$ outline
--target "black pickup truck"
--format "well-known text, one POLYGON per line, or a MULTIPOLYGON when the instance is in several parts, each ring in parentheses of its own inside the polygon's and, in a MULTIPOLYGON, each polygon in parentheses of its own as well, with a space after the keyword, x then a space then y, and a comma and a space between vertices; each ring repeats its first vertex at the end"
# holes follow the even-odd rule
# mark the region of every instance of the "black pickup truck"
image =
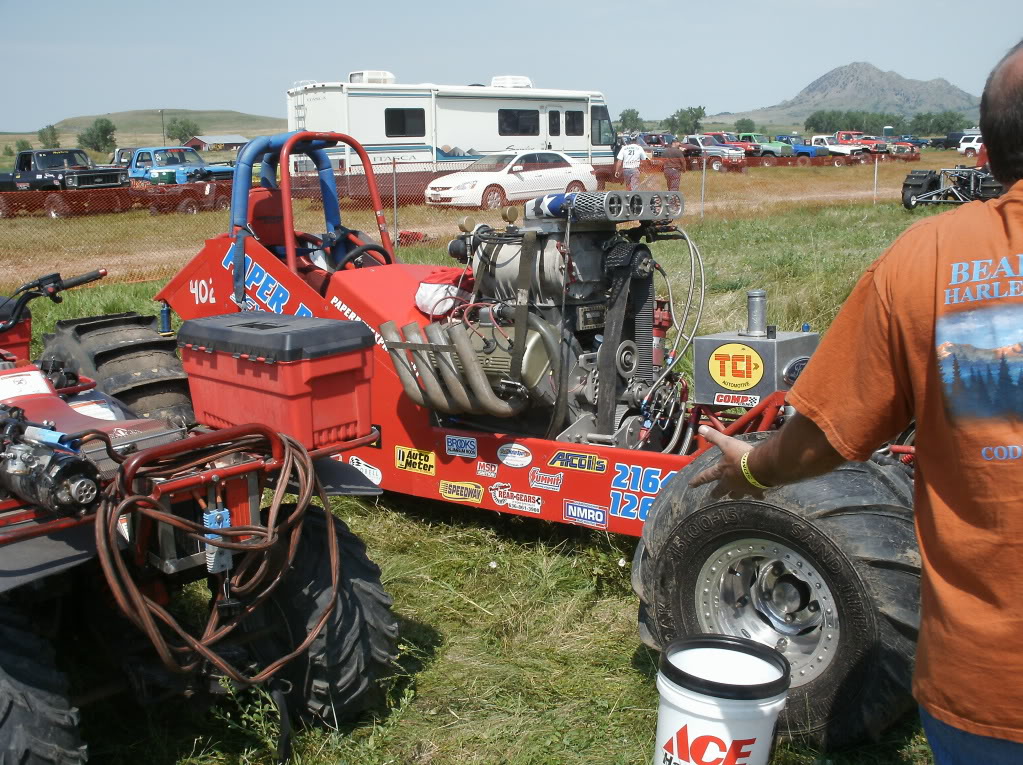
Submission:
POLYGON ((0 196, 0 217, 6 217, 20 210, 44 209, 52 217, 62 217, 95 207, 120 209, 128 197, 118 193, 86 198, 64 196, 56 192, 79 192, 89 190, 109 190, 126 188, 129 184, 127 169, 95 165, 81 148, 66 149, 45 149, 22 151, 17 155, 14 173, 0 173, 0 192, 45 192, 40 194, 22 193, 0 196))

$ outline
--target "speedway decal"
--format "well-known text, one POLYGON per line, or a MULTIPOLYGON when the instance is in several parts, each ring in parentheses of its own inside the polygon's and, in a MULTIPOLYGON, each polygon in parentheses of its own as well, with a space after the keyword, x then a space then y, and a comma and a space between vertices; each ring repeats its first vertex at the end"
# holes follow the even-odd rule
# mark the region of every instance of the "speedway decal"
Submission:
POLYGON ((432 476, 436 474, 436 458, 434 452, 415 449, 403 446, 395 446, 395 466, 399 469, 420 474, 432 476))
POLYGON ((478 504, 482 502, 484 489, 482 485, 474 482, 455 482, 442 480, 439 485, 439 493, 442 498, 455 501, 469 502, 478 504))

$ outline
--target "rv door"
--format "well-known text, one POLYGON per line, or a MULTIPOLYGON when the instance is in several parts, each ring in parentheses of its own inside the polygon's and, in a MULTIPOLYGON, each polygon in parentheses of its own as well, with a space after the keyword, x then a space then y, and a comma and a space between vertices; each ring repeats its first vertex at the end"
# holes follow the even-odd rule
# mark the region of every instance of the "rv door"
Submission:
POLYGON ((549 150, 552 149, 560 149, 562 144, 562 137, 564 130, 563 119, 564 121, 564 109, 562 105, 558 104, 550 104, 545 107, 546 117, 543 121, 544 135, 544 147, 549 150))

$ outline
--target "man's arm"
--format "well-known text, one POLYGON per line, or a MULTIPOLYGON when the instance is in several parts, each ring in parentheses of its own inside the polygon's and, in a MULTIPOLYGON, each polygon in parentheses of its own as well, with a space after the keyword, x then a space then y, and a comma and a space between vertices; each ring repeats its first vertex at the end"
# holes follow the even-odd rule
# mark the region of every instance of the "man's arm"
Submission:
POLYGON ((700 434, 722 450, 722 458, 717 464, 694 477, 688 484, 692 487, 719 480, 723 491, 745 494, 755 490, 743 474, 740 463, 744 453, 748 452, 747 465, 750 472, 759 483, 770 486, 795 482, 826 473, 846 461, 831 445, 823 431, 809 418, 797 412, 773 437, 756 445, 727 436, 707 426, 701 427, 700 434))
POLYGON ((614 164, 614 177, 620 177, 622 168, 622 159, 617 159, 614 164))

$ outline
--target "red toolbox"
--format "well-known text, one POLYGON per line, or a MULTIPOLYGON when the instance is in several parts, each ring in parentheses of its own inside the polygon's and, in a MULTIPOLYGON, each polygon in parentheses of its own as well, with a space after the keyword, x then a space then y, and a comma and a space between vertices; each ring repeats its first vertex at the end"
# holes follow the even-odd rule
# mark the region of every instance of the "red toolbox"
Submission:
POLYGON ((184 322, 177 336, 198 422, 217 429, 256 421, 294 438, 308 449, 318 449, 369 434, 371 430, 369 384, 372 375, 374 335, 362 322, 251 312, 197 318, 184 322))

